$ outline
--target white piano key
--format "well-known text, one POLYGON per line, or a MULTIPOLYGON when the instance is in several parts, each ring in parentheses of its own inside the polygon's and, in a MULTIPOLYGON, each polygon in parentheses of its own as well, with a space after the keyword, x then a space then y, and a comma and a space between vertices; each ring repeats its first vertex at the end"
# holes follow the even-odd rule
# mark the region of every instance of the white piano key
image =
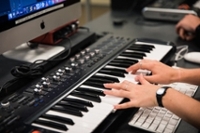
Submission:
POLYGON ((97 110, 97 112, 101 113, 99 114, 104 113, 104 106, 110 106, 113 110, 113 106, 109 104, 101 102, 101 103, 94 102, 86 99, 74 96, 69 95, 67 98, 71 98, 78 99, 86 101, 90 101, 94 106, 95 107, 88 107, 88 111, 89 109, 88 113, 90 110, 97 110), (100 108, 101 112, 98 111, 100 108))
POLYGON ((51 131, 60 132, 60 133, 65 131, 61 130, 60 130, 46 126, 41 125, 36 123, 32 123, 31 125, 37 127, 44 129, 51 130, 51 131))
MULTIPOLYGON (((73 126, 69 127, 69 131, 67 132, 71 132, 74 133, 74 128, 78 128, 79 127, 91 129, 91 132, 111 113, 113 109, 113 105, 101 102, 101 103, 92 102, 92 105, 93 103, 94 107, 88 107, 88 112, 81 112, 83 113, 83 117, 79 117, 67 114, 62 113, 55 111, 48 111, 48 114, 54 112, 53 114, 58 116, 70 118, 74 121, 75 124, 73 126)), ((70 98, 75 98, 87 101, 89 101, 82 98, 80 98, 73 96, 67 96, 70 98)), ((79 131, 81 131, 80 129, 79 131)))
POLYGON ((105 74, 97 72, 95 75, 101 76, 105 76, 110 77, 121 79, 122 78, 117 76, 106 74, 105 74))
MULTIPOLYGON (((150 51, 150 53, 138 51, 136 50, 124 50, 128 52, 129 51, 134 51, 140 53, 145 53, 146 55, 147 56, 143 58, 146 59, 151 59, 160 61, 172 48, 172 46, 166 45, 152 44, 148 44, 151 45, 155 47, 154 49, 150 51)), ((119 55, 121 56, 116 57, 118 58, 125 59, 131 59, 140 61, 139 60, 141 59, 135 58, 134 58, 123 56, 119 55)), ((137 44, 137 45, 141 45, 139 44, 141 43, 137 44)))
POLYGON ((128 59, 140 61, 141 59, 130 57, 123 56, 119 55, 119 56, 115 58, 124 59, 128 59))
POLYGON ((162 59, 172 48, 172 46, 166 45, 162 45, 154 44, 152 45, 156 47, 149 53, 146 53, 147 57, 144 57, 144 59, 149 59, 158 60, 158 61, 162 60, 162 59))
POLYGON ((126 69, 123 67, 119 67, 110 65, 106 65, 105 68, 112 68, 116 69, 114 68, 124 70, 126 69))
MULTIPOLYGON (((69 118, 73 120, 75 124, 71 126, 66 124, 68 128, 68 129, 67 133, 75 133, 82 132, 82 131, 90 133, 91 132, 113 111, 113 105, 101 102, 101 103, 92 102, 92 105, 93 103, 94 107, 88 107, 88 112, 83 112, 82 111, 83 115, 82 117, 75 116, 61 112, 56 111, 52 110, 50 110, 46 113, 49 114, 62 117, 69 118)), ((53 128, 47 127, 37 124, 34 123, 31 125, 44 128, 50 130, 54 131, 58 131, 58 130, 53 128)), ((67 96, 70 98, 74 98, 83 100, 87 101, 89 100, 85 100, 85 99, 72 96, 67 96)))

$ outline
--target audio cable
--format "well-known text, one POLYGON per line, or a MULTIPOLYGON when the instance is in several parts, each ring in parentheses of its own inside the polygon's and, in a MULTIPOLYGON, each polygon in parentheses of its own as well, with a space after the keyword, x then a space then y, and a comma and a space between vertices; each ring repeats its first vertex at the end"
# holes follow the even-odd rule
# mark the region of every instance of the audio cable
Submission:
POLYGON ((60 58, 45 60, 41 59, 37 60, 30 64, 25 64, 17 66, 11 69, 11 73, 15 78, 8 81, 0 87, 0 94, 1 92, 4 88, 6 92, 7 90, 7 88, 13 84, 18 82, 19 80, 26 79, 33 79, 43 75, 44 73, 44 68, 47 63, 53 62, 57 62, 62 61, 66 59, 70 56, 71 52, 71 48, 72 44, 71 39, 65 36, 61 36, 62 39, 64 39, 68 40, 69 44, 67 50, 68 51, 66 55, 64 56, 63 55, 66 51, 66 50, 58 54, 58 55, 56 56, 60 58), (61 57, 62 55, 63 57, 61 57))

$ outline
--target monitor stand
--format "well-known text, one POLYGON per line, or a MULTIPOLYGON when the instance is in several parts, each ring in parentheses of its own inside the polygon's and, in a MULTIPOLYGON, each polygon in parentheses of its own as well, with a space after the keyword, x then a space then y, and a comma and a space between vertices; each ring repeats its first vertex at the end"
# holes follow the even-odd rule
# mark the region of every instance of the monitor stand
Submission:
POLYGON ((4 57, 16 60, 32 63, 37 60, 40 59, 47 60, 51 58, 56 55, 65 50, 65 48, 61 46, 55 46, 39 44, 38 47, 34 48, 33 49, 28 46, 27 43, 23 43, 23 44, 19 46, 12 50, 10 50, 4 53, 3 54, 4 57))

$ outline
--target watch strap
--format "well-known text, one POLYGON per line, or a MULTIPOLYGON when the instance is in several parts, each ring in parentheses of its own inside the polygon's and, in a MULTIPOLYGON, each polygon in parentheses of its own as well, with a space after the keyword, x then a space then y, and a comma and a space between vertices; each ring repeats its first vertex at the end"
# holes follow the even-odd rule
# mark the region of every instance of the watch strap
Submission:
POLYGON ((169 86, 161 86, 163 87, 160 87, 164 89, 164 93, 161 95, 159 95, 156 93, 157 102, 160 107, 164 107, 162 101, 163 96, 165 95, 168 88, 172 88, 169 86))

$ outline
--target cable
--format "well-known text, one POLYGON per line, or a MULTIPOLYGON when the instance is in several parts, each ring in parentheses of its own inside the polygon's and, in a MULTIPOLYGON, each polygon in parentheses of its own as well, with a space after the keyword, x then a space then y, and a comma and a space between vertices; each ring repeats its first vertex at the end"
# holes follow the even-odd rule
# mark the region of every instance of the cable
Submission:
POLYGON ((182 59, 183 59, 185 54, 188 53, 188 45, 181 45, 183 46, 178 46, 177 49, 177 53, 175 54, 174 65, 172 66, 177 66, 177 62, 182 59))
POLYGON ((20 78, 15 78, 7 82, 0 87, 0 94, 2 90, 5 89, 7 92, 7 87, 11 85, 20 80, 20 78))
POLYGON ((86 29, 88 33, 89 31, 90 33, 90 29, 87 27, 80 26, 79 29, 86 29))
MULTIPOLYGON (((35 42, 37 43, 33 42, 28 42, 26 43, 29 48, 34 49, 38 47, 39 45, 39 43, 35 42)), ((46 35, 45 33, 39 42, 43 42, 43 40, 47 37, 48 33, 46 33, 46 35)))
MULTIPOLYGON (((54 59, 44 60, 40 59, 35 61, 35 62, 32 63, 27 65, 25 64, 19 66, 15 66, 11 71, 11 73, 15 78, 7 82, 0 87, 0 94, 3 89, 7 89, 7 87, 20 80, 26 78, 33 79, 37 77, 42 75, 44 72, 44 65, 49 62, 56 62, 64 60, 69 57, 70 53, 71 53, 71 49, 72 43, 70 39, 71 38, 65 37, 63 35, 62 39, 67 39, 69 42, 69 46, 67 55, 58 59, 54 59)), ((61 56, 62 54, 66 52, 67 51, 64 51, 60 53, 56 56, 61 56)))
MULTIPOLYGON (((16 77, 22 78, 23 77, 34 78, 43 74, 43 70, 44 70, 43 68, 46 63, 51 62, 56 62, 64 60, 70 55, 71 51, 71 40, 67 37, 62 37, 62 39, 68 39, 69 43, 69 46, 67 55, 58 59, 52 59, 46 60, 40 59, 33 62, 32 64, 28 65, 24 65, 16 66, 11 70, 11 74, 16 77)), ((67 51, 65 51, 64 51, 60 53, 56 56, 60 56, 65 52, 67 51)))

